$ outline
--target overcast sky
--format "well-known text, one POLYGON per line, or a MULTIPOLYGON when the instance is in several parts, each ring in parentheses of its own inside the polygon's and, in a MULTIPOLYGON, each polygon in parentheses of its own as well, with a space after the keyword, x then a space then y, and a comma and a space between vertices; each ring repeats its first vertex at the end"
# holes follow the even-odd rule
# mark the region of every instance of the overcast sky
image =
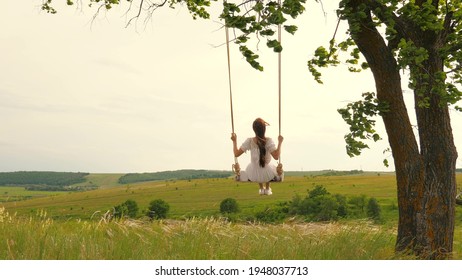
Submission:
MULTIPOLYGON (((40 1, 4 1, 0 16, 0 171, 37 170, 103 172, 147 172, 190 168, 228 170, 233 162, 226 53, 224 32, 215 12, 212 20, 193 20, 184 7, 159 9, 147 24, 140 22, 126 29, 125 5, 93 20, 94 10, 57 5, 59 13, 51 16, 39 10, 40 1)), ((382 153, 389 146, 380 118, 377 126, 384 140, 373 144, 360 157, 351 158, 346 155, 343 137, 349 130, 336 110, 349 102, 359 100, 362 92, 375 91, 371 73, 349 74, 343 66, 324 71, 324 85, 316 84, 306 66, 316 47, 327 44, 333 35, 336 23, 335 5, 324 1, 324 11, 313 1, 307 5, 308 12, 293 22, 300 27, 295 36, 283 34, 282 134, 285 138, 282 154, 282 162, 286 170, 356 169, 393 171, 395 167, 385 168, 381 162, 386 158, 392 163, 391 155, 382 153)), ((259 72, 252 69, 240 55, 235 45, 231 45, 231 61, 233 84, 235 129, 239 143, 254 135, 250 125, 256 117, 261 117, 271 124, 266 135, 277 139, 278 129, 277 79, 277 55, 265 47, 264 40, 259 46, 259 53, 265 72, 259 72)), ((453 112, 453 126, 457 147, 462 146, 462 114, 453 112)), ((248 164, 249 156, 244 154, 240 159, 242 165, 248 164)), ((407 93, 405 98, 412 100, 411 94, 407 93)), ((343 32, 336 35, 342 40, 343 32)), ((222 5, 218 2, 215 11, 222 5)))

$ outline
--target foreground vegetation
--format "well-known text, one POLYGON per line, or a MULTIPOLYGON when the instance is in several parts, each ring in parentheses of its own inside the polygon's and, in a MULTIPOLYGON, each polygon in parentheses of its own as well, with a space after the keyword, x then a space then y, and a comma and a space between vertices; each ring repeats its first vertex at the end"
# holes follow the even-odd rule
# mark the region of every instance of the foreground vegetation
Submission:
MULTIPOLYGON (((109 221, 102 218, 90 221, 73 220, 65 221, 53 221, 43 212, 29 219, 25 219, 8 215, 0 208, 0 250, 0 260, 20 260, 24 259, 35 260, 47 259, 51 260, 128 259, 161 259, 165 260, 180 259, 258 259, 265 260, 290 259, 349 260, 408 259, 413 257, 404 255, 398 256, 393 253, 396 235, 394 228, 376 225, 364 220, 336 223, 287 223, 274 225, 231 223, 221 219, 206 218, 202 219, 190 219, 185 221, 173 220, 163 220, 151 222, 136 220, 109 221)), ((455 258, 461 258, 460 228, 456 235, 460 239, 455 242, 455 258)))
POLYGON ((363 221, 355 224, 286 224, 272 225, 232 223, 219 219, 190 219, 186 221, 165 220, 152 222, 125 220, 109 222, 103 219, 88 221, 71 220, 67 221, 54 221, 46 216, 45 211, 30 219, 10 216, 3 211, 0 221, 0 244, 0 259, 168 259, 377 259, 392 259, 395 234, 393 230, 380 228, 363 221))
MULTIPOLYGON (((0 247, 0 259, 402 259, 410 256, 396 256, 394 252, 397 219, 396 194, 395 180, 393 174, 368 173, 345 176, 309 176, 287 177, 283 183, 273 184, 273 196, 259 196, 257 185, 250 183, 239 183, 229 178, 186 180, 171 180, 121 185, 113 182, 119 177, 111 175, 109 179, 92 175, 92 180, 105 183, 108 187, 77 193, 67 193, 22 201, 0 203, 0 247), (347 216, 339 215, 339 208, 334 209, 334 221, 309 222, 320 218, 311 214, 318 202, 341 206, 344 197, 348 207, 365 200, 364 197, 373 198, 381 208, 382 220, 378 223, 349 209, 347 216), (147 215, 153 201, 166 201, 170 208, 167 217, 152 221, 147 215), (121 218, 111 219, 108 214, 112 208, 125 207, 130 210, 135 201, 140 213, 133 219, 121 218), (228 213, 221 208, 221 203, 226 200, 238 203, 238 212, 228 213), (287 209, 292 212, 281 219, 271 219, 278 210, 287 209)), ((458 207, 454 248, 454 258, 462 259, 462 211, 458 207)))

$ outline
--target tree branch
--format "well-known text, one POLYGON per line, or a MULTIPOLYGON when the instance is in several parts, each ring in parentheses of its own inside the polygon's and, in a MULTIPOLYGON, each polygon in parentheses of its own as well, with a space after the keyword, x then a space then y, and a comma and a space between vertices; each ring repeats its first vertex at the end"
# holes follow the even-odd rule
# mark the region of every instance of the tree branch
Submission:
POLYGON ((448 11, 445 16, 444 22, 443 25, 443 30, 441 30, 440 34, 439 32, 438 41, 440 45, 444 45, 446 41, 448 35, 452 33, 454 28, 452 24, 453 16, 454 13, 452 11, 448 11))
MULTIPOLYGON (((127 22, 126 27, 127 27, 135 20, 137 21, 140 17, 143 10, 143 6, 145 2, 145 0, 139 0, 141 1, 138 6, 138 10, 136 15, 134 16, 127 22)), ((163 0, 163 2, 159 3, 150 3, 147 9, 147 12, 148 10, 151 16, 155 10, 164 6, 168 1, 169 0, 163 0)), ((131 9, 131 7, 133 2, 131 2, 130 7, 127 11, 126 15, 131 9)), ((146 18, 146 21, 149 17, 150 19, 150 16, 146 18)))
POLYGON ((374 13, 382 22, 388 26, 393 27, 397 33, 397 35, 394 39, 390 40, 388 45, 390 49, 395 49, 402 38, 410 38, 410 33, 408 30, 408 26, 413 24, 406 21, 400 17, 393 13, 388 13, 389 8, 379 1, 377 0, 366 0, 367 4, 370 5, 371 9, 374 13))
MULTIPOLYGON (((130 25, 132 21, 136 19, 137 20, 138 20, 141 14, 144 1, 145 0, 141 0, 141 1, 138 8, 138 13, 127 22, 126 27, 128 27, 130 25)), ((127 9, 127 13, 131 10, 132 4, 134 2, 130 2, 130 6, 128 10, 127 9)), ((164 4, 167 1, 165 0, 164 4)))

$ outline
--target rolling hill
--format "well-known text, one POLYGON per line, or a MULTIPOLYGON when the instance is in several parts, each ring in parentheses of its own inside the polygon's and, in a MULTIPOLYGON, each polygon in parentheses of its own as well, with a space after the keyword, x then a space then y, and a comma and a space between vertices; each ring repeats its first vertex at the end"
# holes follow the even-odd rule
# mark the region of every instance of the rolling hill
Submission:
POLYGON ((114 183, 118 175, 93 174, 89 176, 93 182, 105 182, 105 187, 90 191, 63 194, 20 201, 1 203, 9 212, 21 215, 30 215, 45 209, 50 217, 63 219, 74 218, 89 219, 107 211, 113 207, 129 199, 135 200, 141 209, 146 209, 150 201, 161 198, 171 205, 170 217, 177 218, 214 215, 218 213, 220 201, 229 197, 235 198, 239 203, 243 213, 251 214, 281 202, 290 200, 296 195, 305 196, 308 190, 317 185, 322 185, 332 193, 337 193, 352 196, 362 194, 380 199, 382 204, 393 204, 396 199, 395 177, 391 174, 374 174, 365 175, 331 176, 287 176, 284 182, 272 184, 274 196, 258 196, 258 186, 254 183, 235 182, 232 178, 218 178, 156 181, 127 184, 114 183))

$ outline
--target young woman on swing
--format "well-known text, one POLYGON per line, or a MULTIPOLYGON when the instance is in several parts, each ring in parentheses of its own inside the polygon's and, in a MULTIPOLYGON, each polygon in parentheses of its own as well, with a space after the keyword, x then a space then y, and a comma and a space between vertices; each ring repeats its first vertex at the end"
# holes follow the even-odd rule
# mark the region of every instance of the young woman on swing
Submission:
POLYGON ((255 133, 255 137, 246 139, 239 149, 237 146, 237 137, 235 133, 232 133, 231 138, 233 142, 233 150, 236 158, 243 154, 246 151, 250 150, 251 154, 251 161, 245 171, 249 181, 256 182, 259 184, 259 195, 271 195, 272 191, 269 183, 274 180, 279 175, 275 165, 270 164, 271 158, 272 157, 276 160, 280 158, 281 146, 284 138, 280 135, 278 137, 278 142, 277 147, 272 139, 268 137, 265 137, 266 127, 269 124, 259 117, 253 123, 253 129, 255 133))

